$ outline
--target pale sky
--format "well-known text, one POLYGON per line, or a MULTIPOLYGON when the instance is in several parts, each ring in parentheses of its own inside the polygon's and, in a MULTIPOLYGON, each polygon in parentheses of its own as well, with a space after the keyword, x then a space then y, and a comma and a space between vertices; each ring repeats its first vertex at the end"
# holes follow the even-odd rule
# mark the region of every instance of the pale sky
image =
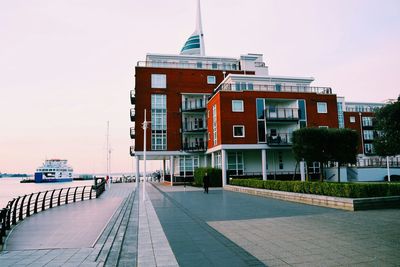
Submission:
MULTIPOLYGON (((132 159, 129 155, 130 138, 129 101, 129 91, 134 88, 134 67, 137 61, 144 60, 147 52, 177 54, 195 28, 196 0, 19 0, 0 0, 0 172, 19 172, 32 173, 47 158, 66 158, 77 173, 105 172, 106 166, 105 161, 106 121, 110 120, 110 140, 112 147, 112 172, 132 172, 132 159)), ((400 1, 392 0, 202 0, 202 17, 206 51, 206 55, 235 57, 247 53, 263 53, 271 75, 300 76, 311 76, 315 78, 314 86, 330 86, 337 95, 345 96, 347 101, 362 101, 379 102, 389 98, 396 98, 400 93, 399 79, 400 73, 400 1)), ((159 169, 159 162, 151 166, 159 169)))

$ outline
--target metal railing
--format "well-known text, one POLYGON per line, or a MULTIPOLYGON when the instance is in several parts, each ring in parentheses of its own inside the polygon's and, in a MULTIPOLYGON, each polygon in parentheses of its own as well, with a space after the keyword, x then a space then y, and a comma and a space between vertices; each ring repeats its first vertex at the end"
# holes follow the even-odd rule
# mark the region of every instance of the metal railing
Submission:
POLYGON ((32 215, 50 208, 67 204, 99 197, 105 190, 106 182, 104 178, 95 178, 95 185, 90 186, 81 186, 57 189, 50 190, 33 193, 29 195, 20 196, 8 202, 7 206, 0 211, 0 244, 4 243, 2 238, 6 236, 8 230, 19 222, 32 215))
MULTIPOLYGON (((251 91, 257 91, 280 92, 284 92, 305 93, 329 94, 332 94, 332 89, 329 87, 320 87, 300 86, 296 86, 282 85, 278 86, 269 84, 253 84, 250 90, 248 88, 250 87, 246 86, 247 90, 251 91)), ((221 90, 226 91, 243 91, 241 85, 242 84, 230 83, 224 83, 219 85, 215 91, 221 90)))
POLYGON ((184 124, 183 130, 182 128, 183 132, 189 132, 206 131, 207 129, 208 128, 204 125, 200 125, 196 127, 196 126, 189 125, 185 126, 184 124))
POLYGON ((271 146, 285 146, 292 145, 292 133, 285 133, 279 132, 275 135, 267 135, 267 144, 271 146))
POLYGON ((298 120, 299 118, 299 109, 297 108, 273 108, 267 107, 265 110, 265 115, 268 121, 269 120, 298 120))
POLYGON ((202 152, 207 150, 207 142, 188 142, 183 144, 183 150, 189 152, 202 152))
POLYGON ((205 103, 201 104, 195 103, 197 104, 192 105, 188 104, 189 105, 182 105, 182 110, 183 112, 192 111, 204 111, 206 109, 206 105, 205 103))
MULTIPOLYGON (((372 158, 368 159, 358 159, 355 165, 350 165, 348 166, 365 167, 387 168, 387 163, 386 158, 372 158)), ((400 168, 400 159, 398 158, 391 158, 393 159, 389 159, 389 167, 391 167, 400 168)))
POLYGON ((239 62, 215 62, 211 63, 201 62, 187 62, 165 61, 138 61, 137 63, 137 67, 150 67, 169 68, 192 69, 199 69, 222 70, 240 70, 239 66, 239 62))

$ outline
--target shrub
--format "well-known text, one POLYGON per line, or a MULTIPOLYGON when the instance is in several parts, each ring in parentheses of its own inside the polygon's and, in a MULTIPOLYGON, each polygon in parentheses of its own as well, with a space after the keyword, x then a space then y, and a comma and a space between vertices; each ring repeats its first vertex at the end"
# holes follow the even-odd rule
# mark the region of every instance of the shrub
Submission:
POLYGON ((206 172, 207 172, 210 177, 210 187, 221 187, 222 185, 222 173, 221 169, 206 167, 208 168, 200 167, 202 168, 197 168, 194 173, 194 185, 197 186, 203 186, 203 178, 206 172))
POLYGON ((273 190, 290 192, 311 194, 331 196, 339 197, 354 198, 376 197, 395 196, 400 196, 400 183, 345 183, 323 182, 311 182, 289 181, 263 181, 252 179, 232 179, 229 184, 240 186, 266 189, 273 190))

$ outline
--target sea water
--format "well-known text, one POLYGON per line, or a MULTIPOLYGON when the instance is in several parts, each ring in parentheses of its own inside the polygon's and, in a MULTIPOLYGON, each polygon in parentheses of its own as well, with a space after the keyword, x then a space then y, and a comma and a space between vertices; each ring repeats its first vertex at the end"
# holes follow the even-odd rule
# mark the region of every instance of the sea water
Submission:
POLYGON ((5 208, 8 202, 14 198, 20 196, 27 195, 35 192, 64 188, 80 186, 91 185, 95 184, 93 180, 76 181, 68 182, 46 183, 19 183, 23 178, 0 178, 0 209, 5 208))

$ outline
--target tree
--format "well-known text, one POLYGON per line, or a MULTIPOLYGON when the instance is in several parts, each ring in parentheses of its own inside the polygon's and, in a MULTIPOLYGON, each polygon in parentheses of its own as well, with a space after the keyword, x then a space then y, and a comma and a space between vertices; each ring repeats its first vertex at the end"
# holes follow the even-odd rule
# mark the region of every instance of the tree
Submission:
POLYGON ((380 156, 391 156, 395 155, 400 154, 400 95, 398 100, 391 104, 386 105, 375 112, 374 125, 376 131, 377 129, 378 134, 374 140, 374 148, 376 153, 380 156))
POLYGON ((374 140, 374 146, 376 153, 380 156, 386 156, 387 163, 388 177, 388 181, 390 181, 389 160, 389 156, 400 154, 400 95, 396 102, 386 105, 378 110, 375 114, 374 123, 374 127, 378 134, 374 140))
POLYGON ((329 132, 329 138, 328 136, 329 142, 328 144, 329 148, 329 153, 332 161, 336 161, 338 164, 338 181, 340 184, 340 165, 347 163, 356 163, 357 158, 358 142, 359 136, 357 132, 353 130, 347 129, 330 129, 329 132))
POLYGON ((340 166, 345 163, 355 163, 356 161, 358 141, 358 135, 355 131, 348 129, 335 129, 313 128, 304 128, 293 132, 293 151, 297 161, 304 160, 308 162, 320 162, 321 170, 320 180, 322 181, 323 165, 330 161, 334 161, 338 162, 338 180, 340 183, 340 166))
POLYGON ((304 160, 308 162, 319 162, 321 167, 321 172, 320 179, 322 182, 323 164, 325 163, 330 159, 330 155, 327 153, 328 141, 328 130, 323 128, 303 128, 293 132, 293 144, 292 148, 296 159, 298 161, 304 160))

